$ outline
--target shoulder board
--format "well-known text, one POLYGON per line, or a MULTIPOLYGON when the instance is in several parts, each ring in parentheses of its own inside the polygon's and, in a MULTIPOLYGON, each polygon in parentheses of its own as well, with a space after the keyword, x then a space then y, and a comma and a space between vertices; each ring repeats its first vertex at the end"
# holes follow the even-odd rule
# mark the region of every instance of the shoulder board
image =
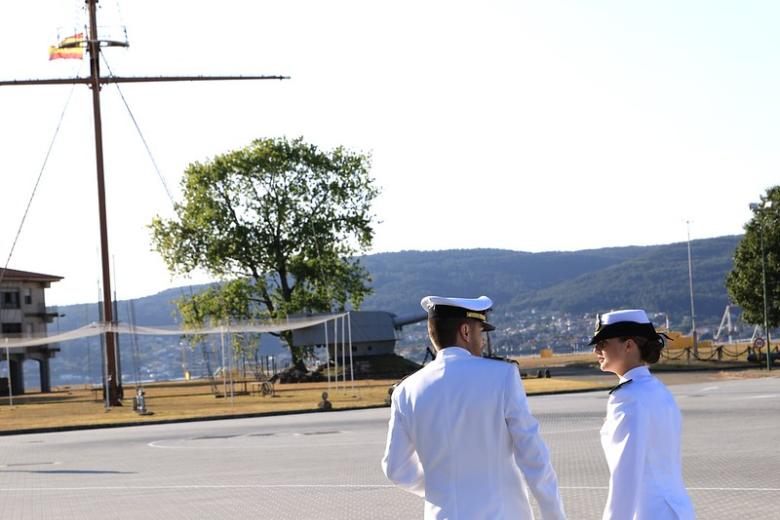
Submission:
POLYGON ((612 388, 609 392, 610 395, 625 385, 633 381, 631 380, 627 380, 619 384, 612 388))
POLYGON ((497 361, 498 361, 506 363, 515 364, 514 365, 519 367, 519 366, 518 362, 512 359, 498 356, 483 356, 480 358, 488 360, 497 361))

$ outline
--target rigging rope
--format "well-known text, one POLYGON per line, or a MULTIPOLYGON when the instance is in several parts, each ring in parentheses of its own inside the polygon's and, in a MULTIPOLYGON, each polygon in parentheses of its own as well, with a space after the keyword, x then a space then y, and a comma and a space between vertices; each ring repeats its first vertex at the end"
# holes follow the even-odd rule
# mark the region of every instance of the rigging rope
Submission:
POLYGON ((135 330, 135 319, 134 300, 130 300, 127 304, 131 331, 132 344, 133 372, 135 382, 135 387, 139 388, 140 370, 139 371, 140 363, 140 351, 135 330))
POLYGON ((128 42, 127 28, 125 24, 124 25, 124 20, 119 2, 119 0, 116 0, 115 4, 117 15, 117 20, 120 27, 124 35, 125 42, 128 42))
POLYGON ((40 182, 55 142, 61 127, 66 112, 72 97, 76 84, 73 84, 64 106, 58 122, 42 164, 31 194, 27 204, 11 247, 3 269, 0 273, 0 283, 1 285, 9 265, 22 230, 38 188, 40 182))
MULTIPOLYGON (((114 83, 121 98, 145 148, 155 170, 161 182, 169 200, 175 209, 175 203, 172 195, 147 142, 133 113, 128 104, 118 83, 114 83)), ((101 50, 100 55, 109 72, 110 77, 115 77, 107 60, 103 52, 101 50)))

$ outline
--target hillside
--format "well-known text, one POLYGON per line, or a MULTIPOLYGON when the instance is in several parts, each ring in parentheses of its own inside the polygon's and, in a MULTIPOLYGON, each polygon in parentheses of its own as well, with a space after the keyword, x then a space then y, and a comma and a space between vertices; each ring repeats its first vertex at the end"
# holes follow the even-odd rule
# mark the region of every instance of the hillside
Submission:
POLYGON ((419 311, 419 299, 428 294, 452 295, 489 295, 500 306, 514 301, 520 296, 525 297, 584 275, 615 266, 639 256, 648 248, 636 247, 624 247, 572 252, 531 253, 492 249, 428 251, 408 251, 371 255, 363 258, 362 262, 371 274, 374 292, 362 306, 366 309, 384 309, 402 313, 419 311))
MULTIPOLYGON (((673 327, 683 329, 691 323, 686 242, 655 246, 610 248, 569 252, 530 253, 492 249, 429 251, 408 251, 367 255, 360 260, 371 274, 374 293, 363 303, 362 310, 384 310, 400 314, 418 312, 420 299, 428 294, 475 296, 487 294, 497 303, 493 320, 499 329, 493 341, 509 350, 523 350, 527 344, 559 341, 564 345, 577 345, 588 334, 594 313, 622 307, 642 307, 654 313, 666 313, 673 327), (558 329, 565 322, 565 334, 558 329), (546 336, 541 336, 538 330, 546 330, 546 336)), ((218 366, 219 360, 213 345, 191 351, 176 338, 140 337, 135 357, 131 338, 120 338, 125 379, 137 371, 141 378, 169 378, 181 376, 183 363, 196 376, 205 373, 207 365, 218 366)), ((716 326, 728 301, 724 280, 732 265, 733 253, 741 236, 728 236, 692 241, 693 269, 697 324, 703 328, 716 326)), ((52 366, 55 383, 100 380, 100 348, 97 338, 64 343, 52 366)), ((198 291, 203 286, 170 289, 133 301, 136 323, 140 325, 173 325, 177 319, 172 301, 191 290, 198 291)), ((50 331, 70 330, 97 320, 97 304, 58 307, 62 317, 50 326, 50 331)), ((287 356, 286 350, 272 336, 263 336, 261 349, 262 355, 287 356)), ((412 327, 406 334, 405 346, 413 345, 417 354, 424 337, 424 327, 412 327)), ((119 320, 127 321, 129 303, 121 300, 118 304, 119 320)))
MULTIPOLYGON (((688 322, 690 314, 690 299, 686 242, 649 248, 635 257, 599 270, 592 271, 532 293, 518 294, 510 304, 516 308, 536 308, 574 313, 589 313, 623 307, 635 307, 668 313, 674 323, 688 322)), ((733 253, 741 237, 720 237, 715 239, 699 240, 691 242, 695 305, 696 315, 702 322, 719 320, 728 301, 724 278, 733 266, 733 253)))
MULTIPOLYGON (((490 295, 498 306, 517 313, 532 309, 579 314, 601 312, 618 307, 642 307, 652 311, 669 313, 673 323, 682 323, 690 318, 690 304, 686 242, 666 245, 601 249, 570 252, 527 253, 502 250, 456 250, 429 252, 409 251, 365 256, 363 262, 373 277, 374 294, 367 299, 362 308, 391 310, 399 313, 416 311, 421 297, 429 294, 490 295)), ((732 264, 734 251, 741 236, 729 236, 692 241, 693 274, 697 317, 704 323, 719 320, 728 301, 724 279, 732 264)))

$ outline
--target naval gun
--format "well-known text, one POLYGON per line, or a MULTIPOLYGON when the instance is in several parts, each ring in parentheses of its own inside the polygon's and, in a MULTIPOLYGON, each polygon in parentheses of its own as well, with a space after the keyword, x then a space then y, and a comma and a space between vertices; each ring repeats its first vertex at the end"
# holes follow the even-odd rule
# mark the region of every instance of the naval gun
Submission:
MULTIPOLYGON (((354 363, 354 376, 359 379, 374 378, 394 379, 403 377, 419 369, 420 365, 395 354, 395 348, 399 335, 403 327, 427 320, 427 313, 422 312, 418 313, 401 315, 385 311, 352 311, 349 315, 349 332, 351 356, 354 363)), ((327 331, 321 324, 292 331, 292 347, 324 347, 328 349, 328 359, 333 360, 340 356, 344 356, 344 335, 341 329, 327 331)))

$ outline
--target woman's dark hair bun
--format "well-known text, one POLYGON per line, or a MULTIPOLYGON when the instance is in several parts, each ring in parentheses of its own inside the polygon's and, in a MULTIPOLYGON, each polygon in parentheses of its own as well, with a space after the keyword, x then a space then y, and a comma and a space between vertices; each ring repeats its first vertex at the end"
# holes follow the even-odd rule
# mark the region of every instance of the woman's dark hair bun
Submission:
POLYGON ((640 346, 640 351, 642 360, 650 364, 656 363, 660 358, 661 352, 664 346, 661 340, 655 339, 648 339, 644 338, 645 342, 644 346, 640 346))
POLYGON ((640 336, 627 338, 625 339, 632 339, 639 349, 641 360, 649 364, 656 363, 660 358, 661 352, 664 347, 664 342, 660 339, 652 339, 640 336))

